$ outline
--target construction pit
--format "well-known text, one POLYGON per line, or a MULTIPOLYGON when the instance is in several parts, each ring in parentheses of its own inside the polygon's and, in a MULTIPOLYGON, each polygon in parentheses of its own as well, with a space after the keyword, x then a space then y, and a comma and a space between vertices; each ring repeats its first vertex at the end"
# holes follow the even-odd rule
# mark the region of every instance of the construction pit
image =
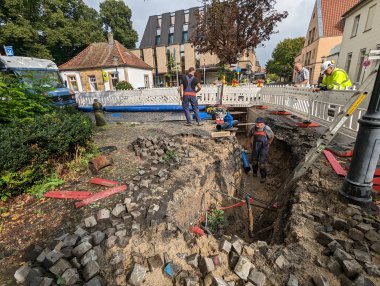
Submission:
MULTIPOLYGON (((380 219, 371 210, 350 204, 339 197, 338 193, 344 179, 336 175, 325 157, 321 157, 289 192, 281 192, 282 185, 320 135, 315 130, 295 128, 280 116, 269 116, 267 112, 251 109, 248 116, 251 123, 258 114, 265 117, 277 137, 271 147, 267 182, 262 185, 252 172, 245 173, 242 167, 241 154, 246 137, 242 135, 220 138, 211 138, 210 133, 214 127, 210 122, 202 126, 185 127, 180 122, 147 122, 141 123, 119 122, 97 130, 95 141, 98 147, 115 146, 107 155, 113 158, 114 164, 101 170, 97 176, 127 185, 127 190, 110 200, 104 200, 78 210, 71 208, 70 212, 81 212, 67 227, 50 229, 51 242, 39 237, 22 245, 29 248, 28 261, 14 272, 16 280, 27 285, 145 285, 149 286, 176 285, 317 285, 380 285, 380 219), (253 219, 253 234, 249 235, 249 216, 245 199, 250 195, 253 219)), ((87 171, 62 189, 88 189, 87 181, 93 176, 87 171)))

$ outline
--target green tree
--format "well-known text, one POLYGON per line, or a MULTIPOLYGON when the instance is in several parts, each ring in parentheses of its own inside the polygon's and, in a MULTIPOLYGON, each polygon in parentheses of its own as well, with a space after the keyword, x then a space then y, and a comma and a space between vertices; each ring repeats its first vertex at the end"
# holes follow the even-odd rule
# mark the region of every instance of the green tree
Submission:
POLYGON ((299 37, 292 39, 286 39, 282 41, 277 45, 272 54, 272 59, 268 61, 266 66, 267 70, 267 73, 272 73, 285 78, 290 78, 293 73, 294 59, 299 52, 300 52, 304 45, 305 37, 299 37))
POLYGON ((131 18, 132 14, 131 10, 123 1, 115 0, 106 0, 100 4, 100 16, 104 24, 106 34, 110 30, 112 31, 115 38, 117 40, 121 43, 128 48, 135 48, 135 45, 138 40, 138 36, 137 32, 133 29, 132 24, 131 18))

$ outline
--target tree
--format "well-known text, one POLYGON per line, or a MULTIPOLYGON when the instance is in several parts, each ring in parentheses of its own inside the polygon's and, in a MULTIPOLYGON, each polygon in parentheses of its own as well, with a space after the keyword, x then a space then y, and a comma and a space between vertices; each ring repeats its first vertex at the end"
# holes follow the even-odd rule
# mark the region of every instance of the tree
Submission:
POLYGON ((300 52, 304 45, 305 37, 299 37, 292 39, 286 39, 282 41, 277 45, 272 54, 272 59, 268 61, 266 67, 268 73, 272 73, 285 78, 289 78, 292 76, 294 63, 294 59, 299 52, 300 52))
POLYGON ((277 12, 274 8, 276 0, 231 0, 227 1, 217 0, 204 0, 205 7, 205 11, 199 15, 195 33, 192 34, 190 40, 200 53, 207 53, 216 54, 220 60, 222 64, 231 64, 237 62, 237 54, 247 50, 253 52, 253 50, 265 41, 270 39, 271 34, 276 33, 275 29, 278 22, 287 17, 287 12, 277 12))
POLYGON ((100 4, 100 15, 103 22, 105 26, 105 30, 106 34, 111 29, 115 38, 115 39, 122 43, 122 44, 128 48, 135 48, 135 45, 138 40, 138 36, 137 32, 133 29, 132 24, 131 18, 132 14, 131 9, 125 5, 124 1, 112 0, 106 0, 100 4))

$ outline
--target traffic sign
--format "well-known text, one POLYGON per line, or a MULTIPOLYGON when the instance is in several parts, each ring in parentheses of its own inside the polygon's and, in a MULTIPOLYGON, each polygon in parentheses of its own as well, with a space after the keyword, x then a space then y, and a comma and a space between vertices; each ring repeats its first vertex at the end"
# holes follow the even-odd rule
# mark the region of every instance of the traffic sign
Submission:
POLYGON ((238 73, 242 72, 241 71, 241 69, 242 68, 238 67, 234 70, 238 73))
POLYGON ((6 56, 14 56, 13 47, 14 46, 4 46, 4 50, 6 54, 6 56))
POLYGON ((368 67, 371 65, 371 61, 369 60, 364 60, 363 63, 363 67, 367 68, 368 67))

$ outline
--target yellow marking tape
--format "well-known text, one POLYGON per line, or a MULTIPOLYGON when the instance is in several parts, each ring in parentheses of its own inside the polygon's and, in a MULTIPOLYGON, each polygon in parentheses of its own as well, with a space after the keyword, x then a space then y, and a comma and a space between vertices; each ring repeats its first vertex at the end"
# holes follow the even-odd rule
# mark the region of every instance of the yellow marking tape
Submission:
POLYGON ((368 93, 364 93, 360 95, 351 106, 347 112, 347 114, 352 115, 354 112, 364 100, 366 98, 367 94, 368 93))

